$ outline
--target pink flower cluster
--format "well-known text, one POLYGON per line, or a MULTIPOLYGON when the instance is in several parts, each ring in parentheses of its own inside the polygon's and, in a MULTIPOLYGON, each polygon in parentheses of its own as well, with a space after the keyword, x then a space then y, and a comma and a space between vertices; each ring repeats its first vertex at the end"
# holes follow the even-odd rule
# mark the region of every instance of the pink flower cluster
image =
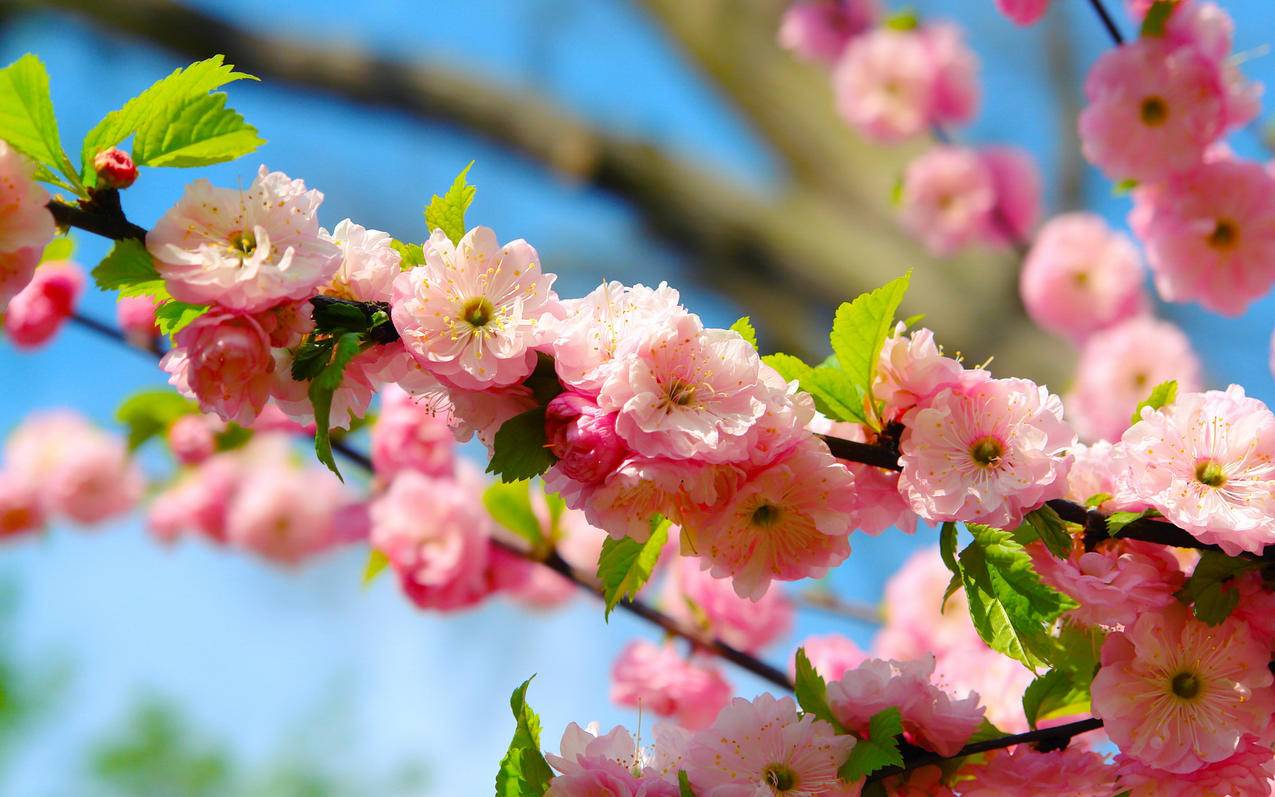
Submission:
POLYGON ((31 280, 44 249, 55 234, 54 218, 46 206, 50 198, 47 192, 34 181, 35 167, 5 141, 0 140, 0 208, 5 209, 0 215, 0 314, 4 313, 11 300, 21 292, 31 280))
POLYGON ((10 300, 4 318, 4 334, 17 346, 23 348, 36 348, 48 343, 72 314, 83 289, 85 277, 79 266, 71 261, 47 261, 39 264, 27 285, 10 300))

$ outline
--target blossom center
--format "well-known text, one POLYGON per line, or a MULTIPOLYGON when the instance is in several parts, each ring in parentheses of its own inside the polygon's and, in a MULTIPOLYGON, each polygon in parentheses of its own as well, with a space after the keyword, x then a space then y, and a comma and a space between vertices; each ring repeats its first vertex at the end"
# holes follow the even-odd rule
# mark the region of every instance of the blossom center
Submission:
POLYGON ((231 249, 244 257, 248 257, 252 256, 256 249, 257 243, 254 233, 250 230, 243 230, 231 234, 230 245, 231 249))
POLYGON ((782 764, 770 764, 764 771, 765 780, 774 792, 780 793, 789 791, 795 788, 797 780, 796 773, 790 768, 782 764))
POLYGON ((1239 235, 1238 227, 1235 223, 1227 219, 1219 219, 1207 239, 1209 246, 1215 249, 1223 250, 1231 248, 1235 245, 1239 235))
POLYGON ((1170 683, 1170 688, 1174 695, 1185 700, 1189 700, 1194 698, 1201 692, 1201 686, 1200 679, 1194 674, 1190 672, 1181 672, 1173 676, 1170 683))
POLYGON ((462 308, 461 317, 469 325, 477 329, 485 327, 492 319, 495 314, 495 309, 489 300, 485 297, 480 296, 469 300, 462 308))
POLYGON ((761 503, 753 512, 751 518, 751 525, 766 528, 771 527, 778 523, 781 513, 780 508, 770 503, 761 503))
POLYGON ((1201 483, 1214 488, 1223 486, 1227 481, 1226 476, 1221 466, 1216 462, 1212 460, 1203 460, 1196 465, 1195 472, 1196 480, 1201 483))
POLYGON ((666 391, 666 401, 668 405, 683 407, 689 406, 694 400, 695 396, 695 386, 680 379, 674 379, 669 385, 666 391))
POLYGON ((993 467, 998 464, 1004 452, 1004 448, 999 440, 991 436, 984 436, 975 441, 970 450, 970 456, 977 465, 984 468, 993 467))
POLYGON ((1140 108, 1140 118, 1145 125, 1153 127, 1164 123, 1168 117, 1169 111, 1168 106, 1163 98, 1156 96, 1151 96, 1143 99, 1140 108))

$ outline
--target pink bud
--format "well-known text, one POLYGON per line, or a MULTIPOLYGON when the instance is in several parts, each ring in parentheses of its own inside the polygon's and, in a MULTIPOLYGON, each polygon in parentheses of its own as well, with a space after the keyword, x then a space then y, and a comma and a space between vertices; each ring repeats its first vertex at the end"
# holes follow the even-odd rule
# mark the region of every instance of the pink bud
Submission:
POLYGON ((131 344, 146 348, 159 333, 155 320, 156 303, 154 297, 144 295, 120 298, 116 304, 117 321, 131 344))
POLYGON ((125 189, 129 187, 137 180, 138 170, 130 154, 115 147, 111 147, 98 153, 94 159, 94 167, 96 171, 101 185, 106 188, 125 189))
POLYGON ((569 391, 556 397, 546 407, 546 437, 549 449, 559 460, 558 466, 569 478, 585 484, 597 484, 617 469, 629 452, 624 442, 615 431, 616 414, 603 412, 592 397, 569 391))
POLYGON ((38 267, 31 282, 10 301, 4 321, 4 330, 15 345, 24 348, 36 348, 49 341, 73 312, 75 303, 83 289, 84 275, 78 266, 70 262, 47 262, 38 267))
POLYGON ((183 464, 192 465, 205 461, 214 453, 216 440, 213 427, 208 418, 197 414, 181 416, 169 427, 167 438, 170 449, 175 458, 183 464))

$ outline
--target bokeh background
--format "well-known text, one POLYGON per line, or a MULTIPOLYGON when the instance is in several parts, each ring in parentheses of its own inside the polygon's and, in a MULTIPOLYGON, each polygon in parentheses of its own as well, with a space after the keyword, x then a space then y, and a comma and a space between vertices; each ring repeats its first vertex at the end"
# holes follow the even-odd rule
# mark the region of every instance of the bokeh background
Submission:
MULTIPOLYGON (((1067 348, 1028 326, 1015 300, 1015 257, 976 251, 944 262, 931 259, 896 229, 888 200, 902 164, 923 145, 882 149, 864 144, 837 121, 825 77, 773 45, 780 0, 468 0, 464 3, 318 0, 88 0, 0 1, 0 62, 34 51, 47 63, 68 149, 107 111, 177 66, 219 52, 264 81, 230 86, 231 101, 270 141, 255 157, 202 172, 220 185, 247 184, 260 161, 323 190, 325 225, 347 216, 406 240, 423 239, 422 205, 470 159, 479 191, 469 219, 534 243, 565 295, 581 295, 603 279, 670 283, 715 327, 750 312, 766 349, 819 354, 835 303, 914 267, 914 290, 904 310, 927 313, 941 340, 977 362, 995 354, 994 371, 1041 379, 1061 393, 1073 359, 1067 348)), ((463 615, 423 615, 399 597, 390 578, 362 590, 363 551, 346 551, 289 572, 195 543, 162 549, 134 520, 86 533, 66 528, 0 549, 0 794, 27 797, 78 795, 466 795, 487 793, 511 732, 508 692, 531 673, 550 748, 567 721, 636 724, 636 715, 608 703, 608 668, 625 640, 655 633, 620 612, 605 625, 598 604, 581 597, 570 608, 542 616, 496 600, 463 615)), ((1087 207, 1122 227, 1129 203, 1079 157, 1074 129, 1085 69, 1109 43, 1085 2, 1057 0, 1044 24, 1022 31, 999 17, 990 0, 913 2, 923 17, 957 16, 982 61, 983 111, 961 141, 1024 146, 1044 169, 1048 212, 1087 207)), ((105 424, 127 394, 165 383, 152 362, 68 327, 50 347, 28 355, 0 342, 0 434, 40 407, 70 405, 105 424)), ((1160 309, 1187 329, 1205 359, 1211 386, 1240 382, 1262 400, 1275 401, 1267 360, 1275 301, 1268 297, 1240 319, 1221 319, 1187 306, 1160 309)), ((846 598, 875 602, 887 575, 935 534, 923 528, 915 537, 862 538, 829 585, 846 598)), ((1275 60, 1266 54, 1275 26, 1269 0, 1227 0, 1247 75, 1275 86, 1275 60)), ((148 226, 176 199, 189 172, 151 169, 125 198, 130 217, 148 226)), ((807 634, 842 631, 866 646, 872 627, 803 610, 791 643, 771 652, 777 664, 807 634)), ((1244 157, 1265 159, 1261 121, 1231 139, 1244 157)), ((82 309, 99 319, 113 318, 113 297, 91 292, 82 309)), ((103 242, 78 234, 80 261, 91 266, 106 251, 103 242)), ((732 669, 736 690, 753 695, 763 685, 732 669)))

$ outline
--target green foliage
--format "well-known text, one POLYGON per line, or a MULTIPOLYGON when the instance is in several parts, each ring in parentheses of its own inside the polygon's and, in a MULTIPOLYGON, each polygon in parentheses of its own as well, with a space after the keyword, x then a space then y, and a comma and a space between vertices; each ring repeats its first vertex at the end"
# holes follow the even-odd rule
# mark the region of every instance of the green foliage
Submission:
POLYGON ((1090 705, 1089 684, 1076 684, 1071 673, 1065 670, 1055 669, 1047 672, 1033 680, 1024 693, 1022 699, 1025 716, 1031 728, 1035 729, 1039 720, 1059 716, 1083 713, 1088 713, 1090 705))
POLYGON ((1141 36, 1159 37, 1164 35, 1165 24, 1180 0, 1156 0, 1148 10, 1144 18, 1140 31, 1141 36))
POLYGON ((69 259, 73 256, 76 247, 74 239, 65 235, 61 235, 54 238, 44 249, 41 255, 40 262, 56 261, 69 259))
POLYGON ((42 178, 51 178, 50 170, 60 171, 70 181, 69 185, 49 179, 80 194, 76 172, 62 146, 58 126, 49 91, 49 77, 38 56, 28 53, 0 71, 0 138, 44 168, 42 178))
POLYGON ((959 564, 973 622, 981 638, 992 648, 1023 663, 1033 670, 1050 661, 1056 650, 1056 641, 1050 634, 1051 627, 1063 612, 1076 606, 1074 601, 1043 584, 1033 569, 1030 557, 1012 533, 976 524, 966 524, 974 539, 959 555, 959 564))
POLYGON ((364 348, 361 333, 349 332, 339 336, 331 349, 331 359, 311 381, 308 392, 314 412, 316 429, 315 434, 315 449, 317 458, 335 474, 343 480, 332 453, 329 425, 333 395, 340 386, 346 366, 364 348))
POLYGON ((116 290, 121 298, 145 295, 165 300, 170 297, 149 253, 142 242, 135 239, 123 239, 115 242, 109 253, 91 272, 97 286, 105 291, 116 290))
POLYGON ((468 184, 466 178, 468 173, 474 162, 470 161, 459 173, 444 196, 434 195, 425 210, 425 221, 429 231, 440 230, 454 243, 458 243, 466 232, 465 215, 473 200, 476 192, 476 187, 468 184))
POLYGON ((93 160, 98 153, 134 136, 133 160, 138 166, 201 166, 231 160, 254 150, 264 142, 237 112, 225 107, 226 94, 214 90, 235 81, 245 79, 256 80, 255 76, 234 71, 233 65, 225 64, 223 56, 218 55, 176 70, 104 117, 87 135, 82 146, 82 180, 91 188, 96 182, 93 160))
POLYGON ((795 356, 781 353, 764 356, 763 361, 772 367, 787 381, 797 380, 801 389, 810 394, 820 412, 834 419, 864 422, 864 415, 860 404, 849 403, 854 393, 849 376, 831 364, 822 364, 813 368, 795 356))
POLYGON ((1236 577, 1261 566, 1260 562, 1246 559, 1229 557, 1219 551, 1204 551, 1191 576, 1176 595, 1182 602, 1191 604, 1196 617, 1212 627, 1224 622, 1238 603, 1240 593, 1228 583, 1236 577))
POLYGON ((1138 404, 1131 417, 1131 423, 1136 423, 1140 421, 1143 408, 1148 407, 1158 410, 1174 402, 1176 398, 1178 387, 1176 380, 1171 380, 1156 385, 1149 396, 1138 404))
POLYGON ((739 333, 755 350, 758 346, 756 331, 752 324, 749 316, 743 316, 737 320, 731 325, 730 330, 739 333))
POLYGON ((483 495, 483 504, 494 520, 502 526, 526 541, 536 550, 545 544, 545 536, 531 503, 530 483, 524 480, 512 482, 495 482, 488 486, 483 495))
POLYGON ((629 537, 619 538, 608 537, 605 541, 599 558, 597 577, 603 588, 606 607, 604 616, 609 619, 609 615, 621 600, 634 598, 650 577, 668 538, 670 521, 655 515, 651 520, 651 534, 645 542, 639 542, 629 537))
POLYGON ((685 770, 679 770, 678 775, 679 797, 696 797, 690 785, 688 776, 685 770))
POLYGON ((1095 508, 1112 499, 1114 497, 1109 493, 1102 492, 1089 496, 1085 501, 1085 507, 1095 508))
POLYGON ((413 243, 406 243, 396 240, 391 240, 390 246, 399 254, 401 259, 400 266, 403 270, 409 270, 423 264, 424 260, 423 248, 422 245, 413 243))
POLYGON ((1159 512, 1152 508, 1137 512, 1115 512, 1106 517, 1106 525, 1109 536, 1115 537, 1128 525, 1140 519, 1160 516, 1159 512))
POLYGON ((914 9, 910 8, 906 8, 889 15, 882 23, 884 27, 895 30, 904 31, 914 30, 920 26, 920 17, 914 9))
POLYGON ((496 797, 543 797, 553 774, 540 749, 540 721, 538 715, 526 704, 526 692, 532 680, 528 678, 511 696, 510 704, 516 723, 515 731, 507 752, 500 765, 495 784, 496 797))
POLYGON ((115 733, 110 740, 98 746, 92 755, 91 766, 97 777, 116 788, 122 793, 190 797, 218 797, 225 794, 232 780, 230 760, 224 750, 195 741, 179 715, 172 709, 152 699, 141 705, 129 724, 115 733))
POLYGON ((545 407, 537 407, 510 418, 500 428, 493 439, 493 454, 486 471, 499 476, 504 483, 528 479, 543 473, 554 464, 555 459, 546 446, 545 427, 545 407))
POLYGON ((179 332, 191 323, 206 313, 210 308, 206 305, 196 305, 174 300, 170 300, 157 307, 155 314, 156 323, 161 333, 171 337, 179 332))
POLYGON ((1025 515, 1025 526, 1031 531, 1033 536, 1041 540, 1052 554, 1059 558, 1067 558, 1071 554, 1073 543, 1073 538, 1065 523, 1051 506, 1045 505, 1025 515))
POLYGON ((826 683, 822 676, 817 672, 809 660, 803 648, 798 648, 795 655, 795 693, 798 703, 804 712, 831 724, 840 733, 845 733, 845 729, 832 712, 827 700, 826 683))
POLYGON ((153 389, 134 394, 121 403, 115 414, 116 419, 127 427, 128 450, 134 450, 153 437, 164 434, 171 425, 180 417, 198 412, 198 407, 195 403, 171 390, 153 389))
POLYGON ((364 568, 361 580, 361 584, 365 588, 369 587, 385 570, 389 564, 389 559, 380 549, 372 548, 369 552, 364 568))
POLYGON ((837 311, 830 337, 832 350, 841 368, 849 377, 850 397, 856 407, 865 406, 864 396, 869 400, 867 405, 871 407, 871 387, 881 350, 894 325, 895 314, 907 291, 910 281, 911 271, 879 288, 861 295, 850 302, 842 304, 837 311))
POLYGON ((854 783, 883 768, 893 766, 903 766, 904 762, 899 747, 899 738, 902 732, 901 716, 898 708, 889 707, 872 716, 869 722, 869 738, 858 740, 845 763, 839 768, 838 775, 846 783, 854 783))

